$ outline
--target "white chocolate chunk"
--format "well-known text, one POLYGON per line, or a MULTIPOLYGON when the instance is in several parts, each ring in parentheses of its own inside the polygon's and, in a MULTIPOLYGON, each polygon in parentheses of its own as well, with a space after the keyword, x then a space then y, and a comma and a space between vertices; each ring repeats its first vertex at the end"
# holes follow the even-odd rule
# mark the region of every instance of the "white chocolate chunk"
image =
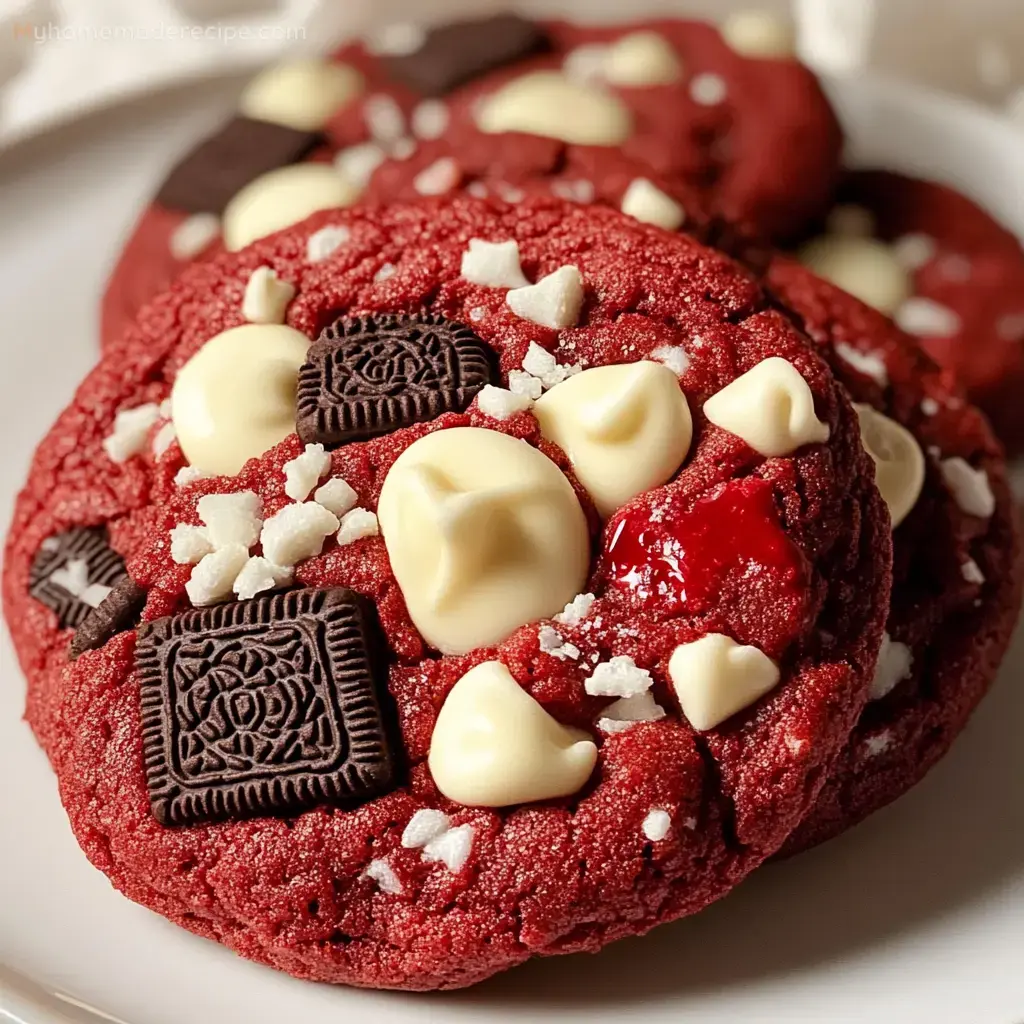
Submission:
POLYGON ((653 224, 671 231, 677 230, 685 221, 685 210, 678 202, 658 188, 646 178, 637 178, 632 180, 623 197, 621 204, 622 211, 640 221, 653 224))
POLYGON ((888 315, 892 315, 911 294, 911 280, 904 266, 897 260, 889 246, 875 239, 849 236, 822 236, 805 245, 799 252, 800 262, 814 272, 869 305, 888 315))
POLYGON ((240 544, 248 548, 255 544, 260 535, 262 524, 260 498, 252 490, 231 493, 203 495, 197 503, 197 513, 207 529, 209 539, 214 549, 233 544, 240 544))
POLYGON ((456 188, 462 177, 462 170, 457 161, 450 157, 441 157, 418 173, 413 181, 413 188, 421 196, 434 196, 443 195, 456 188))
POLYGON ((724 101, 728 95, 728 87, 724 78, 716 73, 706 72, 697 75, 690 81, 689 92, 694 102, 702 106, 716 106, 724 101))
POLYGON ((910 233, 900 237, 893 242, 891 247, 894 256, 906 269, 912 271, 920 269, 929 263, 935 256, 938 248, 937 243, 933 237, 923 233, 910 233))
POLYGON ((243 297, 242 314, 248 322, 263 324, 280 324, 284 322, 287 305, 295 297, 296 289, 290 282, 279 279, 275 271, 268 266, 260 266, 253 271, 247 283, 243 297))
POLYGON ((995 498, 986 471, 974 468, 962 458, 954 457, 940 461, 940 469, 946 486, 963 512, 981 518, 990 518, 995 510, 995 498))
POLYGON ((491 242, 477 238, 471 238, 467 249, 462 255, 460 272, 462 277, 471 283, 489 287, 519 288, 527 286, 528 282, 521 269, 519 249, 517 241, 513 239, 500 242, 491 242))
POLYGON ((789 19, 782 15, 758 8, 733 12, 724 21, 721 27, 721 33, 727 45, 738 54, 752 58, 773 59, 786 59, 794 56, 796 43, 794 27, 789 19))
POLYGON ((189 466, 182 466, 176 473, 173 481, 176 487, 182 487, 187 486, 199 480, 208 478, 212 475, 201 470, 197 467, 189 466))
POLYGON ((860 373, 872 379, 881 387, 888 387, 889 380, 887 368, 883 359, 876 353, 864 352, 842 341, 836 341, 833 348, 837 356, 860 373))
MULTIPOLYGON (((542 394, 544 387, 543 380, 524 370, 511 370, 508 375, 508 388, 513 394, 527 397, 532 400, 538 399, 542 394)), ((532 343, 526 358, 530 358, 533 347, 540 347, 532 343)), ((550 356, 553 370, 556 365, 554 356, 550 356)), ((550 355, 544 349, 545 355, 550 355)))
POLYGON ((247 600, 263 592, 290 585, 294 580, 293 568, 279 566, 260 556, 253 556, 248 559, 235 579, 233 585, 234 594, 241 600, 247 600))
POLYGON ((974 559, 969 558, 961 565, 961 570, 964 580, 970 583, 980 585, 985 582, 985 577, 980 567, 974 559))
POLYGON ((566 143, 601 146, 619 146, 628 138, 632 129, 632 118, 629 110, 621 100, 612 94, 591 86, 582 84, 554 71, 536 71, 512 80, 482 101, 476 111, 477 126, 485 133, 519 132, 558 139, 566 143))
POLYGON ((450 827, 449 818, 441 811, 428 808, 421 808, 415 812, 405 827, 401 839, 402 846, 411 849, 423 848, 427 843, 448 831, 450 827))
POLYGON ((646 692, 651 688, 653 681, 649 671, 636 666, 634 661, 630 656, 613 656, 609 661, 598 664, 584 684, 586 693, 595 696, 631 697, 646 692))
POLYGON ((828 425, 819 420, 814 410, 814 397, 804 378, 791 363, 781 357, 770 357, 749 370, 706 401, 703 411, 711 423, 738 436, 756 451, 769 458, 788 455, 808 443, 824 443, 831 436, 828 425))
POLYGON ((878 700, 889 694, 901 680, 909 677, 912 669, 913 657, 909 646, 901 642, 893 640, 888 632, 884 632, 876 666, 869 693, 869 700, 878 700))
POLYGON ((249 558, 248 548, 241 544, 229 544, 206 555, 195 566, 185 587, 186 592, 193 606, 202 607, 226 600, 232 596, 233 585, 236 578, 249 558))
POLYGON ((382 893, 399 894, 403 891, 401 883, 394 871, 385 859, 373 859, 367 866, 364 872, 364 876, 375 882, 382 893))
POLYGON ((424 846, 422 855, 424 860, 430 862, 441 862, 453 873, 460 871, 467 861, 471 852, 474 833, 472 826, 464 824, 448 831, 433 839, 424 846))
POLYGON ((907 299, 895 310, 893 317, 899 327, 908 333, 916 336, 942 338, 951 337, 961 329, 961 321, 957 313, 948 307, 928 298, 916 296, 907 299))
POLYGON ((342 245, 349 241, 352 231, 345 225, 328 225, 311 234, 307 242, 307 262, 319 262, 329 257, 342 245))
POLYGON ((248 118, 280 125, 301 131, 317 131, 323 128, 332 115, 361 92, 365 86, 363 76, 354 68, 348 65, 311 58, 299 58, 270 66, 249 83, 240 100, 240 113, 248 118))
POLYGON ((116 463, 122 463, 143 451, 150 430, 160 418, 159 406, 155 403, 148 403, 132 408, 119 410, 115 417, 112 433, 103 440, 103 447, 109 458, 116 463))
POLYGON ((336 207, 347 207, 356 201, 362 189, 348 181, 329 164, 317 163, 301 163, 278 168, 261 175, 242 188, 227 204, 222 218, 225 246, 234 252, 256 240, 301 221, 315 212, 336 207))
POLYGON ((325 451, 323 444, 306 444, 303 453, 283 465, 285 480, 284 490, 286 495, 296 501, 304 501, 323 477, 327 475, 331 467, 331 455, 325 451))
POLYGON ((334 158, 334 167, 344 180, 360 192, 365 189, 377 168, 387 159, 387 153, 374 142, 365 142, 340 150, 334 158))
POLYGON ((692 423, 688 405, 674 372, 659 362, 642 361, 587 369, 559 385, 537 400, 534 411, 544 437, 563 448, 576 474, 602 516, 607 516, 635 495, 667 482, 687 456, 692 438, 692 423))
POLYGON ((320 554, 325 540, 329 535, 337 531, 339 524, 338 518, 316 502, 304 502, 286 506, 264 522, 260 539, 265 557, 276 565, 284 567, 293 566, 304 560, 320 554))
POLYGON ((671 818, 667 810, 654 808, 646 816, 642 824, 642 832, 647 839, 653 842, 659 842, 666 838, 671 828, 671 818))
POLYGON ((525 394, 520 394, 488 384, 480 391, 477 401, 480 411, 498 421, 503 421, 520 412, 530 409, 533 404, 533 400, 525 394))
POLYGON ((915 438, 905 427, 866 404, 854 404, 859 417, 861 438, 865 449, 874 462, 876 484, 889 509, 893 530, 901 523, 913 508, 919 498, 925 478, 925 461, 924 454, 915 438))
POLYGON ((170 551, 172 560, 178 564, 197 564, 201 559, 214 550, 208 531, 206 527, 183 524, 178 524, 170 530, 170 551))
POLYGON ((207 212, 199 212, 190 215, 175 228, 170 238, 169 244, 171 253, 176 260, 183 261, 191 260, 207 249, 220 234, 221 228, 220 218, 215 214, 207 212))
POLYGON ((573 626, 577 625, 588 615, 595 600, 595 595, 591 593, 577 594, 572 601, 567 603, 562 611, 554 616, 554 621, 564 625, 573 626))
POLYGON ((615 85, 625 87, 638 87, 667 84, 677 81, 682 73, 681 63, 675 51, 665 37, 654 31, 638 31, 622 36, 607 49, 603 70, 605 79, 615 85))
POLYGON ((669 677, 684 713, 695 729, 705 731, 713 728, 741 710, 751 705, 775 687, 780 679, 779 667, 756 647, 740 645, 724 634, 712 633, 694 642, 679 645, 672 654, 668 667, 669 677))
POLYGON ((344 514, 340 521, 340 525, 337 536, 337 542, 340 547, 359 540, 379 536, 379 524, 376 514, 363 508, 354 508, 344 514))
POLYGON ((540 651, 562 660, 578 660, 581 652, 577 646, 567 641, 551 626, 545 623, 538 629, 538 641, 540 651))
POLYGON ((440 138, 447 129, 450 119, 450 114, 447 106, 442 100, 434 99, 427 99, 420 102, 413 111, 411 117, 411 127, 414 135, 421 139, 430 140, 440 138))
POLYGON ((460 653, 499 642, 524 623, 551 616, 580 591, 589 567, 589 539, 584 514, 567 479, 548 458, 521 440, 480 428, 453 428, 433 432, 414 442, 396 461, 384 481, 377 512, 393 570, 413 621, 429 644, 445 653, 460 653))
POLYGON ((516 315, 547 327, 558 329, 575 326, 578 321, 584 297, 583 280, 578 268, 572 265, 566 265, 547 275, 535 284, 515 288, 509 291, 506 297, 507 304, 516 315))
POLYGON ((600 730, 608 734, 617 734, 628 730, 640 722, 657 721, 667 716, 665 710, 658 704, 650 690, 618 699, 605 708, 597 723, 600 730))
POLYGON ((314 500, 339 518, 356 506, 358 502, 357 492, 342 478, 332 478, 319 487, 314 493, 314 500))
POLYGON ((152 439, 152 450, 155 457, 159 458, 167 451, 170 446, 176 439, 176 432, 172 422, 165 422, 159 429, 152 439))
POLYGON ((429 767, 438 789, 451 800, 468 806, 501 807, 566 796, 578 791, 588 779, 596 762, 597 748, 585 732, 561 725, 532 697, 522 689, 502 663, 493 660, 476 666, 460 678, 448 695, 437 718, 430 744, 429 767))
POLYGON ((209 340, 179 371, 172 390, 172 415, 180 447, 192 467, 212 475, 235 475, 249 459, 260 455, 294 432, 298 371, 305 361, 309 341, 304 334, 283 325, 247 325, 227 330, 209 340))

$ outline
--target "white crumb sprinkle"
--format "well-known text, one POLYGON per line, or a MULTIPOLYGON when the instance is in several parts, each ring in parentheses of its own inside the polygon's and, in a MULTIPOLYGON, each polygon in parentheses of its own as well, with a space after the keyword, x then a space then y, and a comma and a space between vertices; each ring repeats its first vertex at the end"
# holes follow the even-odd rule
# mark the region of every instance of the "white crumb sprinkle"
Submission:
POLYGON ((390 865, 384 859, 374 859, 367 866, 364 872, 364 876, 374 881, 382 892, 390 894, 400 894, 402 890, 402 885, 390 865))
POLYGON ((170 530, 170 551, 172 560, 178 564, 197 564, 201 559, 214 550, 207 527, 184 524, 178 524, 170 530))
MULTIPOLYGON (((537 378, 545 389, 554 386, 580 370, 580 365, 568 366, 558 363, 553 353, 549 352, 532 340, 522 362, 523 370, 529 375, 537 378)), ((526 389, 534 387, 517 375, 517 386, 521 386, 526 393, 531 393, 526 389)))
POLYGON ((460 871, 467 861, 471 852, 474 835, 472 826, 465 824, 449 830, 429 841, 423 848, 423 860, 431 862, 442 862, 453 873, 460 871))
POLYGON ((905 268, 912 271, 923 267, 933 259, 937 251, 937 244, 934 238, 924 233, 909 233, 895 240, 890 247, 897 261, 905 268))
POLYGON ((151 429, 160 418, 159 406, 155 403, 146 403, 135 407, 119 410, 116 414, 112 433, 103 440, 103 448, 113 462, 123 463, 143 450, 146 439, 151 429))
POLYGON ((413 181, 413 188, 421 196, 434 196, 443 195, 457 187, 462 176, 461 168, 457 161, 449 157, 444 157, 435 161, 417 174, 413 181))
POLYGON ((228 599, 232 594, 233 583, 249 557, 248 547, 235 543, 221 547, 203 557, 194 567, 185 588, 187 594, 194 607, 202 607, 228 599))
POLYGON ((595 600, 595 595, 591 593, 577 594, 571 602, 567 603, 562 611, 554 616, 554 621, 564 625, 573 626, 577 625, 588 615, 595 600))
POLYGON ((969 557, 962 565, 961 569, 963 577, 968 583, 979 585, 984 584, 986 578, 975 560, 969 557))
POLYGON ((666 838, 671 828, 671 817, 668 812, 663 809, 654 808, 650 811, 643 820, 642 829, 644 836, 652 842, 659 842, 666 838))
POLYGON ((595 185, 587 179, 578 179, 567 181, 557 180, 552 182, 551 187, 552 194, 567 201, 583 204, 588 204, 594 201, 596 193, 595 185))
POLYGON ((863 744, 864 755, 867 757, 875 757, 889 749, 892 744, 893 738, 891 732, 886 729, 876 734, 867 738, 863 744))
POLYGON ((786 748, 794 755, 798 754, 803 750, 806 745, 807 741, 803 738, 787 733, 784 738, 786 748))
POLYGON ((449 830, 450 824, 449 818, 441 811, 427 808, 423 808, 416 811, 404 829, 401 839, 402 846, 406 848, 421 848, 429 842, 449 830))
POLYGON ((350 510, 341 518, 340 525, 337 535, 337 542, 340 547, 365 538, 376 537, 379 533, 379 524, 376 514, 366 509, 357 507, 350 510))
POLYGON ((487 313, 486 307, 478 306, 472 308, 469 313, 470 319, 474 322, 478 322, 483 320, 487 313))
POLYGON ((439 138, 443 135, 449 125, 450 117, 448 107, 442 100, 434 99, 427 99, 420 102, 414 109, 411 116, 411 127, 414 135, 422 139, 431 140, 439 138))
POLYGON ((927 416, 934 416, 939 412, 940 408, 938 401, 930 397, 925 397, 920 404, 920 408, 922 413, 927 416))
POLYGON ((221 230, 220 218, 215 214, 207 212, 199 212, 189 216, 178 225, 172 233, 169 244, 171 253, 174 259, 181 261, 191 260, 207 249, 220 234, 221 230))
POLYGON ((416 140, 410 137, 402 137, 395 141, 390 147, 390 156, 396 160, 402 161, 409 160, 418 148, 416 140))
POLYGON ((714 106, 723 102, 729 93, 726 80, 716 73, 707 72, 696 75, 690 82, 689 93, 694 102, 703 106, 714 106))
POLYGON ((995 499, 985 470, 974 468, 962 458, 955 457, 941 460, 939 467, 945 483, 961 510, 967 514, 982 518, 990 518, 995 510, 995 499))
POLYGON ((177 435, 173 422, 168 421, 161 426, 154 436, 152 442, 152 450, 155 457, 159 459, 176 439, 177 435))
POLYGON ((250 599, 259 593, 289 585, 293 582, 294 576, 292 568, 277 565, 262 556, 252 556, 246 562, 234 580, 233 589, 237 597, 242 600, 250 599))
POLYGON ((321 505, 314 502, 303 502, 288 505, 264 522, 260 538, 264 555, 273 563, 280 566, 293 566, 306 559, 320 554, 325 539, 339 528, 338 518, 321 505))
POLYGON ((306 254, 308 262, 319 262, 325 260, 341 246, 349 241, 351 237, 351 230, 345 225, 328 225, 315 232, 308 238, 306 254))
POLYGON ((509 389, 513 394, 522 395, 534 400, 538 399, 541 395, 543 390, 543 384, 540 379, 523 370, 510 370, 508 377, 508 383, 509 389))
POLYGON ((909 676, 912 668, 913 658, 910 647, 904 643, 892 639, 887 630, 883 635, 877 662, 869 693, 869 700, 878 700, 889 694, 898 683, 909 676))
POLYGON ((292 283, 279 279, 275 271, 268 266, 262 266, 255 269, 250 276, 245 289, 242 305, 242 315, 248 322, 262 324, 280 324, 284 322, 286 308, 296 294, 296 288, 292 283))
POLYGON ((323 444, 306 444, 303 453, 284 464, 283 469, 285 480, 284 490, 286 495, 296 501, 304 501, 319 482, 331 469, 331 455, 325 451, 323 444))
POLYGON ((562 660, 571 659, 575 660, 579 658, 580 650, 573 644, 566 642, 559 632, 547 623, 539 627, 538 638, 540 651, 551 655, 562 660))
POLYGON ((499 242, 492 242, 477 238, 470 238, 466 252, 462 253, 460 272, 461 276, 471 283, 489 287, 517 288, 529 284, 521 268, 519 248, 515 238, 499 242))
POLYGON ((578 268, 572 265, 565 265, 550 273, 534 284, 512 289, 506 294, 506 302, 513 313, 529 321, 554 329, 560 329, 575 326, 578 321, 584 298, 583 280, 578 268))
POLYGON ((503 421, 520 412, 530 409, 533 403, 530 397, 488 384, 480 392, 477 400, 480 411, 498 421, 503 421))
POLYGON ((526 192, 521 188, 505 182, 498 182, 495 186, 495 190, 501 199, 508 203, 515 204, 520 202, 526 197, 526 192))
POLYGON ((252 490, 233 493, 204 495, 197 503, 197 512, 204 525, 208 528, 209 538, 215 549, 230 544, 239 544, 249 549, 259 537, 262 524, 260 499, 252 490))
POLYGON ((466 192, 475 198, 480 199, 486 198, 489 193, 487 185, 480 181, 474 181, 466 187, 466 192))
POLYGON ((334 158, 334 167, 344 179, 360 190, 367 186, 375 171, 388 158, 385 152, 377 143, 367 142, 340 150, 334 158))
POLYGON ((600 731, 610 734, 616 734, 627 730, 639 722, 656 721, 666 717, 666 711, 658 704, 650 690, 631 696, 620 698, 604 709, 597 723, 600 731))
POLYGON ((182 466, 176 473, 173 481, 176 487, 185 487, 199 480, 211 478, 211 474, 205 472, 197 467, 191 466, 182 466))
POLYGON ((692 831, 696 829, 698 823, 696 817, 689 817, 684 820, 683 824, 686 829, 692 831))
POLYGON ((879 354, 861 351, 845 342, 840 341, 835 343, 834 350, 837 356, 860 373, 874 380, 882 388, 888 386, 889 380, 886 364, 879 354))
POLYGON ((405 118, 400 107, 392 97, 386 94, 374 94, 366 98, 363 108, 364 121, 371 136, 376 142, 386 144, 393 143, 405 135, 405 118))
POLYGON ((374 277, 374 283, 383 283, 396 275, 397 268, 393 263, 385 262, 376 273, 374 277))
POLYGON ((340 517, 355 507, 358 502, 358 494, 344 479, 335 477, 325 482, 314 493, 314 501, 323 506, 336 516, 340 517))
POLYGON ((960 330, 961 324, 960 318, 952 309, 928 298, 916 296, 904 301, 895 311, 894 320, 901 329, 916 336, 943 338, 953 336, 960 330))
POLYGON ((691 362, 684 348, 680 346, 662 346, 651 351, 651 358, 662 363, 679 376, 685 375, 691 362))
POLYGON ((585 682, 585 689, 588 694, 598 696, 631 697, 648 691, 653 683, 649 670, 638 668, 631 656, 619 655, 597 665, 592 674, 585 682))

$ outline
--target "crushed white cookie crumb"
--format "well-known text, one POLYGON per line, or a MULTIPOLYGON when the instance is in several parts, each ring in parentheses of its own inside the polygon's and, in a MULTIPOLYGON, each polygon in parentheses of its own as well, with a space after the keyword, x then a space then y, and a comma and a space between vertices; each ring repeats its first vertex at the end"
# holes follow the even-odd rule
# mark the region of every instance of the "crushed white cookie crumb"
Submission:
POLYGON ((543 390, 543 384, 540 379, 523 370, 510 370, 508 377, 508 387, 513 394, 522 395, 534 400, 538 399, 541 395, 543 390))
POLYGON ((248 322, 263 324, 280 324, 284 322, 286 308, 296 294, 295 286, 287 281, 281 280, 270 266, 262 266, 255 269, 250 276, 244 292, 242 307, 242 315, 248 322))
POLYGON ((514 393, 511 391, 488 384, 480 392, 477 400, 480 411, 498 421, 503 421, 520 412, 530 409, 533 403, 532 399, 527 395, 514 393))
POLYGON ((155 457, 160 458, 167 450, 176 439, 177 435, 173 422, 166 422, 159 429, 154 436, 152 442, 152 450, 155 457))
POLYGON ((228 599, 232 594, 233 584, 249 557, 248 548, 244 545, 235 543, 226 545, 206 555, 194 566, 189 580, 184 587, 193 606, 202 607, 228 599))
POLYGON ((416 140, 410 137, 401 137, 390 146, 390 156, 396 160, 402 161, 409 160, 418 148, 416 140))
POLYGON ((521 269, 519 248, 516 240, 510 239, 499 242, 491 242, 477 238, 471 238, 467 249, 462 255, 460 272, 462 277, 469 282, 483 286, 513 288, 526 286, 528 282, 521 269))
POLYGON ((954 457, 940 461, 939 467, 945 483, 961 510, 967 514, 982 518, 990 518, 995 510, 995 499, 985 470, 974 468, 962 458, 954 457))
POLYGON ((284 490, 286 495, 296 501, 304 501, 312 490, 331 469, 331 455, 325 451, 323 444, 306 444, 303 453, 283 465, 285 480, 284 490))
POLYGON ((920 404, 920 408, 922 413, 927 416, 934 416, 939 412, 940 408, 938 401, 930 397, 925 397, 920 404))
POLYGON ((572 265, 565 265, 547 275, 535 284, 512 289, 507 293, 506 301, 510 309, 520 317, 553 329, 559 329, 574 326, 578 321, 584 298, 583 280, 578 268, 572 265))
POLYGON ((551 192, 556 196, 567 201, 583 204, 588 204, 594 202, 596 191, 594 184, 585 178, 567 181, 557 180, 551 183, 551 192))
POLYGON ((712 72, 696 74, 689 84, 689 93, 694 102, 703 106, 715 106, 723 102, 728 94, 728 87, 725 79, 721 76, 712 72))
POLYGON ((442 157, 432 163, 417 174, 413 181, 413 188, 421 196, 433 196, 444 195, 458 186, 462 176, 462 170, 457 161, 450 157, 442 157))
POLYGON ((834 346, 834 350, 837 356, 860 373, 872 379, 881 387, 886 387, 889 382, 887 368, 882 358, 876 353, 864 352, 842 341, 837 341, 834 346))
POLYGON ((390 865, 384 859, 374 859, 367 866, 364 872, 364 876, 374 881, 382 892, 390 894, 398 894, 402 892, 402 885, 390 865))
POLYGON ((545 624, 539 627, 538 638, 540 651, 551 655, 562 660, 570 659, 575 660, 579 658, 580 654, 579 648, 565 640, 552 626, 545 624))
POLYGON ((876 734, 867 738, 863 744, 864 753, 866 757, 875 757, 889 749, 892 744, 893 738, 891 732, 886 729, 876 734))
POLYGON ((465 824, 449 830, 427 842, 423 849, 423 860, 431 862, 442 862, 453 873, 460 871, 467 861, 471 852, 474 834, 472 826, 465 824))
POLYGON ((288 505, 264 522, 260 538, 264 554, 274 564, 282 566, 293 566, 304 560, 320 554, 325 539, 339 528, 339 519, 317 502, 304 502, 288 505))
POLYGON ((178 524, 170 530, 170 552, 173 561, 178 564, 195 564, 214 550, 207 527, 184 524, 178 524))
POLYGON ((290 585, 294 580, 293 568, 276 565, 262 556, 252 556, 247 561, 238 574, 233 585, 233 589, 238 598, 242 600, 250 599, 259 593, 290 585))
POLYGON ((878 700, 889 694, 898 683, 909 676, 912 668, 913 658, 910 647, 904 643, 892 639, 887 630, 883 635, 877 662, 869 693, 869 700, 878 700))
POLYGON ((415 812, 404 829, 401 839, 402 846, 406 848, 422 848, 429 842, 449 830, 450 824, 449 818, 442 811, 426 808, 421 808, 415 812))
POLYGON ((112 433, 103 440, 103 448, 113 462, 123 463, 143 450, 149 432, 160 417, 160 409, 157 403, 146 403, 135 407, 119 410, 116 414, 112 433))
POLYGON ((482 199, 488 197, 489 191, 485 183, 480 181, 474 181, 466 187, 466 192, 471 196, 478 199, 482 199))
POLYGON ((909 233, 898 238, 892 243, 891 248, 893 254, 896 259, 905 269, 913 271, 923 267, 933 259, 937 251, 937 244, 934 238, 924 233, 909 233))
POLYGON ((440 99, 427 99, 420 102, 414 109, 411 116, 411 127, 414 135, 421 139, 430 140, 440 138, 444 133, 449 125, 450 117, 448 106, 440 99))
POLYGON ((656 721, 666 717, 666 711, 658 704, 650 690, 617 700, 604 709, 598 720, 598 727, 603 733, 616 734, 627 730, 639 722, 656 721))
POLYGON ((642 824, 642 830, 645 837, 652 842, 658 842, 666 838, 671 828, 671 817, 668 812, 663 809, 654 808, 646 816, 642 824))
POLYGON ((337 536, 337 543, 341 546, 363 539, 377 536, 379 532, 379 525, 376 514, 366 509, 357 507, 350 510, 341 518, 340 525, 337 536))
MULTIPOLYGON (((522 363, 524 371, 529 375, 538 379, 544 389, 549 388, 563 381, 569 376, 580 371, 581 365, 568 366, 558 363, 554 354, 546 350, 535 342, 531 341, 522 363)), ((528 386, 522 378, 517 377, 517 386, 522 386, 525 392, 528 386)))
POLYGON ((203 479, 209 479, 212 475, 196 467, 192 466, 182 466, 176 473, 173 481, 176 487, 184 487, 203 479))
POLYGON ((904 301, 895 311, 894 320, 900 328, 908 333, 918 336, 942 338, 954 336, 960 329, 961 322, 957 312, 931 299, 919 296, 914 296, 904 301))
POLYGON ((360 190, 367 186, 375 171, 387 158, 386 152, 374 142, 366 142, 340 150, 334 158, 334 167, 344 179, 360 190))
POLYGON ((319 262, 325 260, 341 246, 349 241, 351 237, 351 230, 345 225, 328 225, 311 234, 307 241, 306 257, 308 262, 319 262))
POLYGON ((374 277, 374 283, 382 283, 394 277, 397 272, 397 268, 393 263, 385 262, 376 273, 374 277))
POLYGON ((215 549, 230 544, 239 544, 249 549, 259 537, 262 524, 260 499, 252 490, 233 493, 204 495, 197 503, 197 512, 204 525, 208 528, 209 538, 215 549))
POLYGON ((984 584, 986 578, 975 560, 969 557, 961 566, 961 571, 964 579, 969 583, 980 585, 984 584))
POLYGON ((172 232, 169 243, 171 253, 174 259, 184 261, 193 259, 206 250, 221 233, 221 219, 215 214, 208 212, 198 212, 187 217, 172 232))
POLYGON ((370 95, 364 102, 363 115, 366 126, 373 140, 384 145, 394 143, 405 135, 405 118, 399 105, 391 96, 381 93, 370 95))
POLYGON ((554 615, 554 621, 564 625, 573 626, 577 625, 588 615, 595 600, 595 595, 591 593, 577 594, 573 600, 565 605, 563 611, 554 615))
POLYGON ((91 607, 95 608, 107 597, 111 590, 109 586, 90 582, 87 559, 68 559, 64 565, 50 573, 47 581, 59 587, 91 607))
POLYGON ((358 494, 344 479, 335 477, 325 482, 314 493, 314 501, 323 506, 339 518, 355 507, 358 502, 358 494))
POLYGON ((632 180, 623 196, 621 203, 622 212, 642 222, 656 225, 671 231, 677 230, 685 221, 685 210, 678 202, 645 178, 637 178, 632 180))
POLYGON ((495 186, 495 190, 501 199, 508 203, 515 204, 521 202, 526 196, 526 192, 521 188, 505 182, 498 182, 495 186))
POLYGON ((684 375, 689 368, 690 360, 684 348, 680 346, 662 346, 649 353, 652 359, 662 363, 679 376, 684 375))
POLYGON ((592 674, 585 682, 585 689, 588 694, 598 696, 631 697, 648 691, 653 683, 649 670, 638 668, 631 656, 619 655, 597 665, 592 674))
POLYGON ((485 318, 487 311, 485 307, 479 306, 472 308, 469 313, 470 320, 474 322, 480 322, 485 318))

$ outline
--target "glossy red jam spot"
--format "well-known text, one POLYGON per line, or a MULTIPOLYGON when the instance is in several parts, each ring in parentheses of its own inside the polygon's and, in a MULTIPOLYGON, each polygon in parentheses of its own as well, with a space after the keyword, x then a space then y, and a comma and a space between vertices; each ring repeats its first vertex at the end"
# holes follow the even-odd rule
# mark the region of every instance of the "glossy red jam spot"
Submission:
POLYGON ((803 629, 808 597, 808 578, 805 558, 783 531, 775 509, 771 485, 759 478, 750 478, 726 483, 688 508, 686 498, 658 495, 653 506, 633 508, 612 519, 606 527, 602 574, 609 587, 628 590, 654 613, 665 616, 708 614, 740 642, 754 644, 772 656, 778 656, 803 629))

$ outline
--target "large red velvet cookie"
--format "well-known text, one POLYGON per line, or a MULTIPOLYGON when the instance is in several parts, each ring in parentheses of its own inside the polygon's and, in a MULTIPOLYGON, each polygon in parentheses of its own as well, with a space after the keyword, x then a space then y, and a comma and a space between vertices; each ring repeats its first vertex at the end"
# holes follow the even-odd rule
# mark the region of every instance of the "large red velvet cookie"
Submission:
POLYGON ((337 52, 334 67, 356 68, 363 79, 321 82, 309 69, 265 75, 242 100, 244 114, 199 147, 176 167, 139 223, 111 277, 103 302, 101 335, 105 343, 117 339, 146 299, 165 287, 188 261, 216 250, 216 221, 231 194, 268 169, 336 152, 340 172, 353 184, 352 198, 369 183, 368 198, 410 198, 476 184, 508 199, 540 189, 584 201, 599 197, 618 205, 633 179, 649 176, 684 206, 691 228, 711 218, 778 241, 794 238, 824 210, 836 182, 841 137, 837 122, 813 74, 794 59, 784 24, 748 16, 729 20, 721 31, 699 22, 663 21, 616 27, 584 27, 558 22, 536 24, 505 16, 418 34, 410 28, 383 41, 390 55, 355 44, 337 52), (339 111, 327 118, 324 96, 337 96, 339 111), (271 130, 256 131, 264 117, 271 130), (506 99, 485 109, 503 91, 506 99), (396 159, 378 169, 385 155, 396 159))
POLYGON ((866 412, 866 443, 880 456, 879 481, 884 494, 889 489, 905 517, 894 530, 894 579, 890 614, 871 699, 812 811, 785 845, 790 853, 834 836, 908 790, 945 754, 995 677, 1020 609, 1022 570, 1014 504, 1008 487, 1002 452, 981 414, 967 401, 948 370, 941 370, 891 321, 789 259, 779 257, 771 266, 766 279, 785 307, 796 314, 853 397, 911 432, 908 438, 866 412), (908 490, 915 457, 920 457, 925 472, 916 501, 908 490))
POLYGON ((466 985, 539 954, 589 950, 705 907, 777 850, 808 811, 867 700, 891 589, 889 524, 851 406, 821 358, 744 270, 721 254, 609 210, 544 198, 512 205, 466 198, 375 210, 329 211, 245 249, 189 268, 89 376, 37 452, 8 537, 3 579, 5 612, 29 686, 27 717, 54 765, 73 830, 90 859, 127 896, 245 956, 308 979, 411 990, 466 985), (57 613, 77 603, 97 607, 73 653, 57 613), (303 436, 347 439, 326 454, 291 433, 296 377, 303 436), (113 547, 147 597, 140 617, 135 587, 117 584, 113 547))
POLYGON ((850 172, 839 193, 841 208, 832 227, 848 232, 845 240, 818 243, 810 250, 812 267, 894 317, 898 324, 918 339, 931 356, 954 372, 972 400, 989 416, 1000 439, 1013 453, 1024 447, 1024 408, 1019 400, 1024 381, 1024 254, 1020 241, 971 200, 946 186, 885 171, 850 172), (856 268, 868 258, 877 264, 866 276, 856 268), (842 256, 837 243, 857 252, 842 256), (825 264, 819 262, 823 251, 827 253, 825 264))

